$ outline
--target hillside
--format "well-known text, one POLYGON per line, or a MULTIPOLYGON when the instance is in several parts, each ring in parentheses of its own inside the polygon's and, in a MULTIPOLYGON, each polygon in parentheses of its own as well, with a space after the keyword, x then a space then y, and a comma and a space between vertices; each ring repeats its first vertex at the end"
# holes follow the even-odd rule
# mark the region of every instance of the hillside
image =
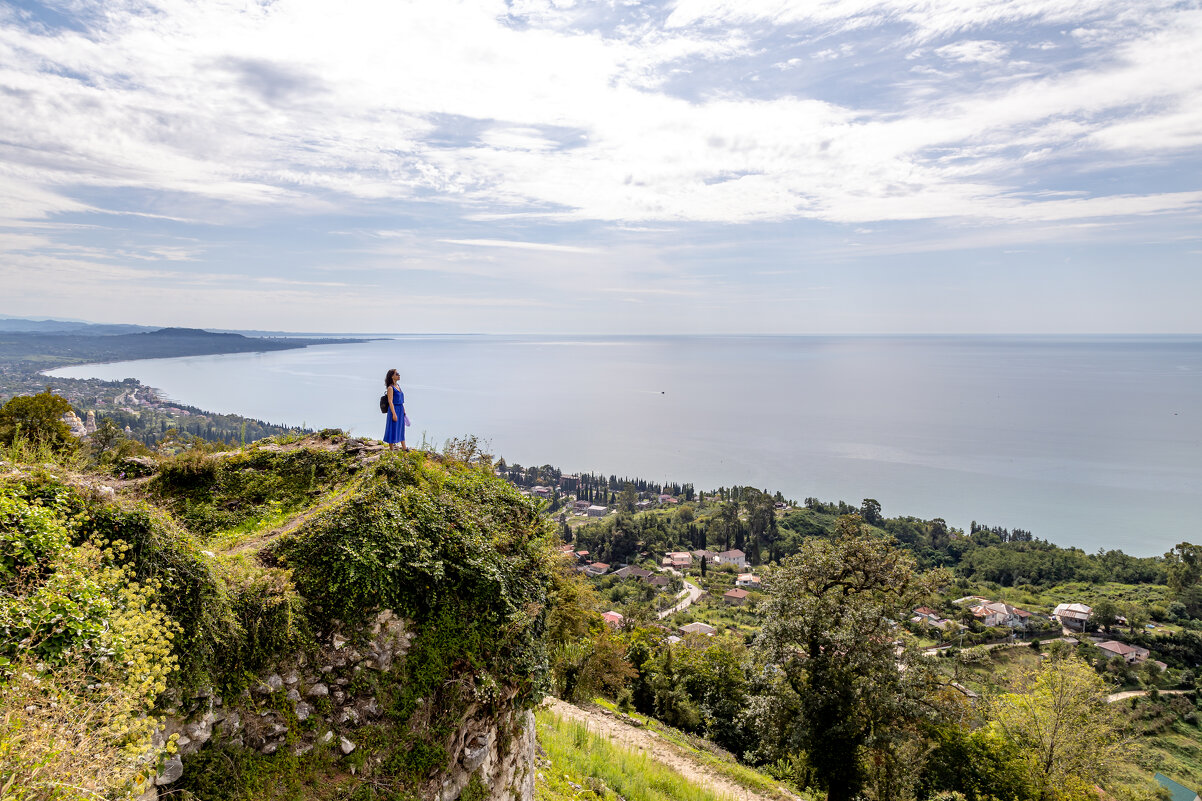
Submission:
POLYGON ((27 369, 47 369, 60 365, 142 359, 277 350, 346 341, 333 339, 291 339, 249 337, 233 333, 214 333, 200 329, 165 328, 151 331, 105 334, 91 331, 87 333, 23 331, 0 330, 0 361, 27 369))
POLYGON ((975 527, 967 536, 940 530, 941 521, 866 520, 845 504, 799 509, 748 489, 638 512, 633 488, 617 501, 628 508, 596 521, 554 526, 544 500, 504 479, 470 439, 448 442, 447 454, 401 453, 334 431, 271 438, 228 450, 198 440, 133 456, 116 441, 12 441, 0 466, 0 677, 3 687, 0 781, 15 801, 49 798, 315 799, 616 799, 825 798, 1020 800, 1158 797, 1157 772, 1191 786, 1202 782, 1195 683, 1202 643, 1192 606, 1199 575, 1181 573, 1183 562, 1063 551, 1018 534, 975 527), (979 553, 1029 555, 1093 582, 1005 584, 980 581, 979 553), (1145 650, 1126 659, 1103 650, 1102 631, 1067 637, 1046 615, 1062 592, 1087 593, 1106 636, 1145 650), (746 566, 744 551, 679 551, 696 544, 763 547, 777 558, 746 566), (627 569, 589 562, 589 551, 638 557, 627 569), (985 603, 1025 617, 1017 629, 991 618, 985 603), (1049 745, 1030 733, 1051 717, 1059 734, 1049 745), (1071 687, 1072 704, 1045 704, 1053 686, 1071 687), (960 557, 957 568, 929 566, 942 558, 935 545, 960 557), (1101 582, 1111 575, 1140 583, 1101 582))
POLYGON ((550 561, 542 516, 511 486, 464 462, 427 455, 382 452, 381 447, 332 433, 213 454, 194 452, 164 460, 150 475, 133 480, 9 462, 0 467, 0 666, 5 678, 5 734, 0 743, 0 782, 5 798, 153 798, 162 794, 195 799, 282 798, 530 798, 533 791, 533 708, 548 685, 544 624, 550 561), (69 698, 72 714, 57 714, 69 698))

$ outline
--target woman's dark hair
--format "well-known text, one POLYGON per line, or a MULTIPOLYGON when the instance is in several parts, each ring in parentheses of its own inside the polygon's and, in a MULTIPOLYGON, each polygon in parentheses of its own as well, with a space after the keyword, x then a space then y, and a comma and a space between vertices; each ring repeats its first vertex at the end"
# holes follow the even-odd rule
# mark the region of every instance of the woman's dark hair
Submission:
POLYGON ((391 369, 386 373, 385 383, 385 387, 392 387, 394 380, 400 375, 396 369, 391 369))

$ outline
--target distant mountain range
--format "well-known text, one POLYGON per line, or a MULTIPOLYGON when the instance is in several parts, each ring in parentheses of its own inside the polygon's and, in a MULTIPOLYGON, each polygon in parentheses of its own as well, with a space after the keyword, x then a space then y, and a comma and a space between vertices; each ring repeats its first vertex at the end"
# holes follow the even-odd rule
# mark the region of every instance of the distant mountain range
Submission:
POLYGON ((97 324, 79 320, 35 319, 0 315, 0 332, 53 334, 54 333, 84 333, 96 335, 111 335, 144 332, 155 330, 155 327, 125 324, 97 324))
MULTIPOLYGON (((168 330, 161 327, 132 324, 106 324, 74 319, 27 317, 0 314, 0 333, 82 334, 97 335, 115 335, 168 330)), ((344 334, 312 332, 299 332, 239 329, 214 329, 204 329, 204 333, 238 334, 254 337, 305 336, 309 337, 348 336, 344 334)), ((202 329, 177 329, 180 330, 201 331, 202 329)))

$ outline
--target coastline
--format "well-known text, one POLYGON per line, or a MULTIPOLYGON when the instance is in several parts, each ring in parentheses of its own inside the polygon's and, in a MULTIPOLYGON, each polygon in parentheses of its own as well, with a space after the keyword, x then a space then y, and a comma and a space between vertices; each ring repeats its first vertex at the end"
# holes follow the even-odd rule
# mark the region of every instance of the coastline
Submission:
POLYGON ((162 388, 131 377, 109 380, 55 375, 58 370, 133 362, 152 362, 199 356, 260 354, 325 345, 347 345, 377 341, 381 338, 251 337, 192 329, 162 329, 132 334, 91 335, 75 333, 6 332, 0 338, 0 404, 15 395, 34 394, 48 388, 66 398, 78 415, 85 417, 90 413, 111 418, 133 437, 150 446, 170 431, 227 442, 254 440, 283 433, 308 432, 308 427, 279 424, 248 415, 214 412, 173 397, 162 388))
POLYGON ((700 487, 745 485, 778 489, 788 498, 877 499, 888 513, 944 520, 967 531, 972 521, 1031 530, 1040 538, 1093 552, 1100 547, 1152 554, 1190 537, 1186 527, 1198 498, 1196 448, 1202 436, 1192 399, 1201 398, 1202 350, 1141 338, 1147 346, 1043 339, 1032 346, 1007 338, 948 340, 877 338, 571 338, 550 336, 394 337, 353 348, 319 347, 185 359, 147 359, 140 367, 96 368, 95 379, 119 380, 131 374, 180 405, 281 422, 291 428, 335 428, 378 438, 377 382, 385 367, 402 367, 415 441, 425 432, 433 443, 477 432, 508 460, 661 480, 678 476, 700 487))

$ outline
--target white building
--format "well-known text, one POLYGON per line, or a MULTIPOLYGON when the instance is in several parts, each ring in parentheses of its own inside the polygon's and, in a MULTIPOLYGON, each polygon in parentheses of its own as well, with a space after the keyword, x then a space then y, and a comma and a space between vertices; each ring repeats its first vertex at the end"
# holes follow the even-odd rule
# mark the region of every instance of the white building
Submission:
POLYGON ((718 564, 733 564, 739 567, 746 567, 746 554, 742 551, 737 549, 733 549, 719 553, 715 556, 713 561, 718 564))
POLYGON ((1052 617, 1060 622, 1063 626, 1077 630, 1084 630, 1092 615, 1092 607, 1078 603, 1063 603, 1058 605, 1052 613, 1052 617))

